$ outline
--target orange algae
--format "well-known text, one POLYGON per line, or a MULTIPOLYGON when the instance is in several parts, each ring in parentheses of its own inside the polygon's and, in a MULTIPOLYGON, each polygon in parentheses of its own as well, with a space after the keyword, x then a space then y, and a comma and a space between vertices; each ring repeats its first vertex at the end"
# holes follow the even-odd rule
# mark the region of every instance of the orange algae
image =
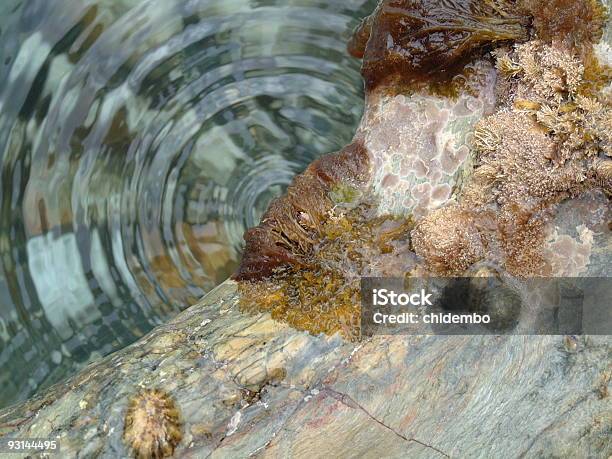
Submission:
POLYGON ((372 217, 370 204, 361 204, 347 212, 331 213, 328 220, 322 227, 321 240, 314 249, 307 268, 293 268, 287 271, 276 273, 267 279, 254 282, 241 282, 238 289, 241 294, 240 306, 242 311, 250 313, 269 312, 273 319, 286 323, 297 329, 315 334, 324 333, 330 335, 337 333, 350 340, 358 340, 360 336, 360 276, 371 274, 370 270, 377 260, 386 260, 382 263, 389 268, 388 260, 400 258, 405 261, 396 267, 395 275, 403 275, 410 265, 405 263, 409 243, 409 234, 413 226, 411 220, 399 220, 394 217, 372 217))

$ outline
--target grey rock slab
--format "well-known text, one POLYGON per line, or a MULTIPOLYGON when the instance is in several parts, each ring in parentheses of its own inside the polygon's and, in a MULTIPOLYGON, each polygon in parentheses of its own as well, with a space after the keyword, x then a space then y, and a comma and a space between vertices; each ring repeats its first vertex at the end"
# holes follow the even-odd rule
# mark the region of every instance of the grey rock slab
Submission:
POLYGON ((381 336, 351 344, 337 337, 313 336, 272 320, 268 315, 248 315, 240 313, 235 282, 227 281, 168 324, 162 325, 136 343, 89 366, 79 374, 28 401, 0 411, 0 437, 59 438, 63 457, 128 457, 132 452, 123 440, 124 419, 130 398, 142 388, 159 388, 170 394, 181 414, 183 437, 175 452, 176 457, 238 458, 251 456, 271 458, 304 457, 608 457, 611 453, 612 406, 608 395, 612 362, 610 337, 442 336, 381 336))

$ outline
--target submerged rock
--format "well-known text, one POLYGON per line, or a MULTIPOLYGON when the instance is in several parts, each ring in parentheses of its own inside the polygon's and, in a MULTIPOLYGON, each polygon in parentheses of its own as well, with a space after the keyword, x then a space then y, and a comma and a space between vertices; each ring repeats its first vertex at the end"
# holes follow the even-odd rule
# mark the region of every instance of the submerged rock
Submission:
POLYGON ((490 44, 506 41, 527 40, 529 17, 518 9, 514 0, 491 1, 471 0, 449 0, 442 2, 434 0, 382 0, 372 15, 363 21, 349 44, 349 50, 354 56, 365 59, 362 70, 367 90, 373 90, 379 85, 385 85, 393 92, 403 91, 407 87, 430 87, 432 83, 447 82, 464 71, 463 67, 490 44))

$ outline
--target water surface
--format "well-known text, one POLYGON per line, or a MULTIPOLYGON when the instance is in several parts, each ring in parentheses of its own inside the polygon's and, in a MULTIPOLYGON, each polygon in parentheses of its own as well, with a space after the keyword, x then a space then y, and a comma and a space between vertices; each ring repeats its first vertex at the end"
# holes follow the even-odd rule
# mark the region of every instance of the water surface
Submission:
POLYGON ((244 228, 255 225, 272 198, 281 194, 291 179, 319 155, 338 149, 349 141, 362 113, 362 87, 358 62, 347 55, 345 48, 351 29, 375 6, 375 0, 96 0, 3 0, 0 6, 0 382, 0 407, 23 399, 70 374, 91 361, 128 344, 189 305, 227 277, 239 262, 244 228))

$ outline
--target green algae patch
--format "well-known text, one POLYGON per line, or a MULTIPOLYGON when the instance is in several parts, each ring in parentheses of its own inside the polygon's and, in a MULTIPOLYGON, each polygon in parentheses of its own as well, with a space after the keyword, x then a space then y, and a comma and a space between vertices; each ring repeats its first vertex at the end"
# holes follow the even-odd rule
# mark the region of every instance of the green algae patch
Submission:
POLYGON ((357 188, 348 184, 344 183, 338 183, 332 187, 329 193, 329 197, 335 205, 339 205, 350 206, 356 204, 362 195, 361 191, 357 188))

